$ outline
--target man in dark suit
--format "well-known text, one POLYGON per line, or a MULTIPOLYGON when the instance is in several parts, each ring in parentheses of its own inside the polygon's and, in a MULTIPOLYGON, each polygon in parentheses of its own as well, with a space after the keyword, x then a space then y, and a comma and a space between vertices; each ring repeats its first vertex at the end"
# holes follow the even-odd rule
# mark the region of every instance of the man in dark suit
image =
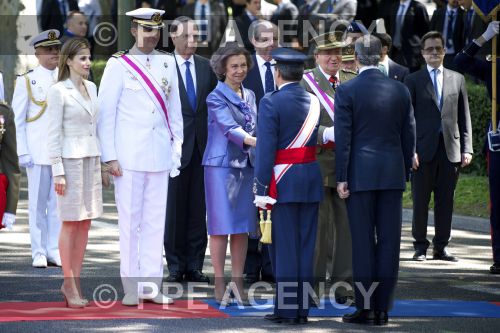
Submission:
POLYGON ((237 31, 236 30, 237 37, 236 41, 242 41, 244 46, 248 51, 252 53, 255 51, 254 47, 250 41, 250 27, 254 21, 256 21, 259 19, 261 7, 261 0, 246 0, 246 4, 245 9, 242 14, 238 16, 235 20, 237 31))
MULTIPOLYGON (((268 21, 260 20, 253 31, 250 42, 254 45, 256 53, 252 56, 253 67, 249 71, 243 83, 244 87, 248 88, 254 92, 257 106, 257 113, 259 113, 259 102, 265 94, 275 90, 276 86, 274 79, 274 68, 275 62, 272 57, 271 52, 278 47, 278 42, 279 36, 278 31, 278 27, 268 21)), ((248 242, 247 255, 245 263, 245 282, 252 283, 259 281, 261 278, 265 281, 274 281, 272 269, 269 255, 268 246, 260 243, 258 239, 249 238, 248 242)))
POLYGON ((173 282, 181 282, 184 278, 188 281, 203 282, 210 282, 202 272, 207 240, 205 199, 204 190, 204 172, 201 161, 206 146, 207 134, 207 110, 206 97, 215 88, 217 81, 210 67, 208 60, 195 54, 198 30, 194 22, 185 17, 175 22, 171 27, 171 34, 175 49, 175 55, 179 84, 179 91, 182 108, 184 135, 181 160, 180 175, 170 179, 168 191, 167 210, 164 244, 168 268, 170 274, 166 281, 173 282))
POLYGON ((444 65, 445 67, 453 70, 457 70, 453 64, 454 57, 464 46, 464 15, 465 13, 463 9, 459 7, 458 0, 448 0, 448 3, 446 7, 436 9, 433 14, 430 24, 430 30, 441 32, 445 41, 446 52, 445 50, 444 65))
POLYGON ((410 95, 404 84, 388 78, 378 70, 382 43, 375 37, 370 35, 368 44, 361 39, 355 42, 356 58, 360 69, 357 77, 339 86, 335 95, 335 114, 337 189, 339 196, 346 200, 352 237, 353 257, 353 277, 356 284, 355 293, 356 311, 343 317, 344 322, 352 323, 385 325, 389 322, 387 313, 391 308, 398 275, 402 217, 402 196, 409 174, 415 149, 415 123, 410 95))
POLYGON ((41 26, 42 30, 56 29, 60 31, 64 31, 64 24, 66 21, 67 14, 71 11, 79 11, 78 1, 74 0, 43 0, 41 11, 41 26))
POLYGON ((415 160, 413 164, 412 187, 413 209, 412 234, 415 240, 414 244, 415 252, 413 259, 419 261, 426 260, 426 252, 429 245, 427 238, 428 209, 431 193, 434 193, 434 215, 435 235, 432 241, 433 245, 433 258, 438 260, 457 261, 446 249, 451 236, 451 230, 454 194, 460 166, 465 167, 470 163, 473 151, 471 122, 464 76, 443 67, 444 49, 444 41, 440 32, 432 31, 422 37, 422 53, 427 64, 425 68, 408 76, 405 82, 410 92, 414 108, 418 140, 417 144, 415 160))
MULTIPOLYGON (((476 12, 472 4, 472 0, 459 0, 459 4, 465 12, 464 16, 464 45, 469 45, 472 40, 479 38, 487 28, 487 24, 476 12)), ((491 40, 485 43, 484 47, 480 48, 476 54, 476 58, 480 60, 484 60, 486 56, 491 53, 491 40)))
POLYGON ((272 230, 271 259, 277 283, 276 288, 274 313, 264 317, 274 323, 295 324, 306 324, 309 308, 307 293, 313 282, 313 258, 319 203, 323 195, 321 174, 315 155, 320 104, 315 96, 306 92, 299 84, 303 73, 306 56, 292 49, 277 48, 272 54, 276 61, 276 82, 279 89, 263 97, 260 103, 258 130, 259 139, 256 149, 255 176, 254 183, 255 204, 260 208, 268 209, 267 204, 273 205, 271 210, 272 230), (277 194, 273 195, 269 188, 275 188, 277 194))
POLYGON ((382 46, 382 52, 380 61, 379 65, 379 69, 387 76, 393 79, 403 82, 409 73, 409 69, 393 61, 388 55, 391 49, 392 45, 392 40, 390 36, 386 33, 376 33, 373 35, 380 39, 382 46))
POLYGON ((180 14, 190 17, 197 20, 200 31, 200 35, 198 49, 198 53, 207 56, 211 56, 219 47, 220 42, 222 39, 227 23, 227 15, 224 4, 221 3, 215 0, 198 0, 193 3, 188 4, 181 8, 180 14))
POLYGON ((303 5, 299 7, 299 12, 297 26, 297 30, 298 42, 301 47, 307 50, 311 38, 309 28, 311 25, 317 32, 318 21, 314 19, 314 15, 317 11, 321 2, 320 0, 307 0, 303 5))
POLYGON ((429 19, 425 6, 416 0, 400 0, 400 2, 392 4, 386 24, 388 24, 387 29, 391 36, 393 41, 393 45, 391 57, 394 61, 409 68, 411 73, 417 71, 421 65, 420 42, 421 37, 429 31, 429 19))

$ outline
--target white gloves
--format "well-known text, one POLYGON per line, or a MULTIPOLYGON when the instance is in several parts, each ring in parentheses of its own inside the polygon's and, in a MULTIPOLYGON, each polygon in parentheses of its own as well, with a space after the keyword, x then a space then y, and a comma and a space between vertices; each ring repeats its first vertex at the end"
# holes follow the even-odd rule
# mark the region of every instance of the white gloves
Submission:
POLYGON ((335 135, 334 126, 333 126, 326 128, 323 132, 323 142, 325 143, 329 141, 334 142, 335 142, 335 135))
POLYGON ((3 217, 2 224, 6 229, 10 231, 11 230, 13 229, 13 225, 15 222, 15 218, 17 217, 13 214, 5 212, 3 217))
POLYGON ((26 168, 30 168, 34 166, 34 164, 32 158, 30 154, 26 154, 19 156, 19 165, 22 167, 26 168))
POLYGON ((268 196, 260 196, 256 195, 255 198, 254 202, 253 202, 256 206, 257 207, 262 209, 266 209, 266 205, 269 204, 274 205, 276 202, 276 200, 268 196))
POLYGON ((499 21, 494 21, 490 22, 486 30, 482 35, 482 36, 486 42, 490 40, 496 35, 499 33, 499 21))
POLYGON ((180 174, 179 168, 181 167, 181 157, 179 156, 175 156, 175 157, 173 160, 173 165, 169 175, 172 179, 180 174))

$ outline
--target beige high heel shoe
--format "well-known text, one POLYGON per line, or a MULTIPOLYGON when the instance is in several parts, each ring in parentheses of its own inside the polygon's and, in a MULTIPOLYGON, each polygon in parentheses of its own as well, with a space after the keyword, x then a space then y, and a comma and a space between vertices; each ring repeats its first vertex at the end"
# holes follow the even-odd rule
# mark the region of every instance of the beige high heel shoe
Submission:
POLYGON ((68 297, 63 287, 60 288, 61 292, 65 301, 65 303, 66 307, 71 308, 84 308, 85 306, 85 304, 82 299, 78 298, 68 298, 68 297))

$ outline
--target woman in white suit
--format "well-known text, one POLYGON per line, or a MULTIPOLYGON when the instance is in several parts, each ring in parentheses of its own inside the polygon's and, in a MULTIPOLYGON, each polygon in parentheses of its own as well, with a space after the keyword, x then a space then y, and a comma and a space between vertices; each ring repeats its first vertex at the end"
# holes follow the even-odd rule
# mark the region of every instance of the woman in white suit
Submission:
POLYGON ((53 171, 58 211, 62 226, 59 239, 59 246, 64 280, 61 290, 68 307, 83 307, 89 303, 82 295, 79 281, 91 220, 102 215, 102 193, 99 143, 96 135, 97 103, 97 90, 95 84, 86 80, 90 69, 90 46, 85 39, 75 38, 66 42, 61 51, 58 82, 51 87, 48 93, 47 100, 50 123, 48 131, 48 147, 53 171))

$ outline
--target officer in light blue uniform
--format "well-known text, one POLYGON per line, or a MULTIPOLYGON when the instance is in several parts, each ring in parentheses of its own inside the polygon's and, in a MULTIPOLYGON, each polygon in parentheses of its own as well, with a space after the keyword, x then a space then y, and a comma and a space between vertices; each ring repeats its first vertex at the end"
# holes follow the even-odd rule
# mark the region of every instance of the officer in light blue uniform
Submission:
POLYGON ((276 62, 275 79, 279 90, 266 94, 262 99, 259 106, 258 138, 256 150, 255 176, 254 183, 255 204, 261 208, 270 203, 274 203, 272 210, 272 242, 270 253, 273 270, 277 282, 274 313, 265 317, 274 323, 293 324, 307 324, 308 306, 308 298, 303 296, 308 289, 312 289, 313 267, 313 259, 317 227, 319 203, 323 196, 322 178, 315 154, 320 107, 319 100, 313 95, 305 91, 298 83, 302 78, 306 56, 294 50, 279 47, 271 53, 276 62), (270 198, 269 189, 273 173, 277 176, 277 199, 270 198), (284 165, 289 165, 280 179, 277 170, 284 165), (289 287, 289 282, 298 283, 296 287, 289 287))

